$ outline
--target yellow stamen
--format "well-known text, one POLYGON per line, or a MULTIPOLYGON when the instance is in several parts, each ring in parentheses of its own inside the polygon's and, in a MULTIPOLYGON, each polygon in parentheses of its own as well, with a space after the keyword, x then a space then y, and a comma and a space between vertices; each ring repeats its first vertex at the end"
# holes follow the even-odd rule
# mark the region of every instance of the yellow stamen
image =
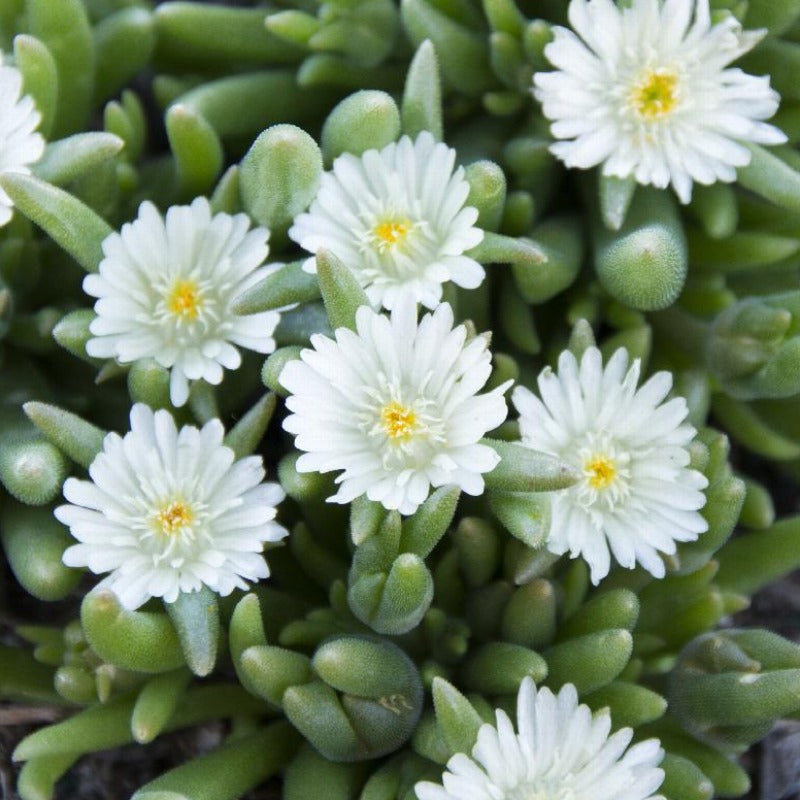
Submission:
POLYGON ((167 298, 167 307, 170 312, 179 317, 183 318, 196 319, 200 310, 203 306, 203 300, 200 295, 199 288, 196 282, 191 280, 179 280, 174 285, 167 298))
POLYGON ((595 489, 605 489, 613 482, 617 475, 617 469, 614 461, 602 456, 595 456, 585 465, 584 470, 588 477, 588 482, 591 487, 595 489))
POLYGON ((411 224, 405 219, 400 221, 384 221, 375 226, 374 231, 374 235, 385 245, 393 245, 404 239, 411 228, 411 224))
POLYGON ((178 532, 183 528, 190 525, 194 522, 194 514, 191 508, 181 501, 175 501, 158 511, 155 515, 155 521, 161 533, 168 536, 173 535, 178 532))
POLYGON ((675 107, 677 103, 677 94, 676 90, 678 77, 675 73, 667 70, 649 71, 641 81, 639 81, 632 91, 630 99, 635 110, 641 117, 647 120, 653 120, 669 114, 675 107))
POLYGON ((392 401, 382 408, 380 417, 383 430, 389 438, 395 440, 399 439, 408 440, 415 430, 418 424, 417 416, 413 409, 402 405, 396 401, 392 401))

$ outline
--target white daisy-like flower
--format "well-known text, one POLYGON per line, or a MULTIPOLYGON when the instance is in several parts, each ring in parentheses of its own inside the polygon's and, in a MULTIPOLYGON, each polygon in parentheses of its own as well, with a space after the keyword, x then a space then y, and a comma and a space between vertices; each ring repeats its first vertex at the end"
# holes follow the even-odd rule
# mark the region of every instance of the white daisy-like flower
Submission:
POLYGON ((689 467, 689 446, 697 431, 684 421, 689 413, 685 399, 678 397, 665 401, 673 383, 670 372, 658 372, 637 390, 641 366, 639 358, 628 368, 628 351, 619 348, 604 368, 599 349, 590 346, 578 362, 569 350, 560 355, 557 375, 547 366, 537 379, 541 400, 525 387, 516 387, 512 399, 519 412, 523 445, 557 456, 581 470, 584 478, 570 488, 551 493, 552 521, 546 544, 550 552, 584 558, 590 566, 592 580, 595 584, 610 572, 610 551, 621 566, 632 569, 637 562, 655 577, 663 577, 666 569, 659 553, 674 554, 677 542, 692 541, 708 527, 699 511, 707 501, 702 491, 709 483, 701 473, 689 467))
POLYGON ((145 404, 136 404, 130 413, 131 430, 123 437, 111 432, 104 438, 103 449, 89 467, 90 482, 69 477, 62 488, 68 504, 56 508, 55 515, 80 543, 67 547, 62 560, 70 567, 88 567, 94 574, 111 573, 99 585, 111 589, 126 608, 135 609, 152 597, 163 597, 166 602, 174 602, 180 593, 197 591, 204 585, 223 596, 269 575, 269 568, 262 554, 263 543, 280 541, 289 532, 275 521, 276 506, 285 496, 277 483, 262 483, 265 474, 261 458, 255 455, 236 460, 233 450, 223 444, 223 426, 217 418, 201 427, 185 426, 178 431, 168 410, 153 411, 145 404))
POLYGON ((287 363, 280 376, 280 383, 291 393, 286 402, 293 414, 285 419, 283 428, 296 435, 295 445, 305 452, 296 463, 299 472, 344 470, 336 479, 340 489, 328 500, 344 504, 363 494, 403 514, 412 514, 427 497, 431 487, 455 484, 468 494, 479 495, 485 489, 482 474, 493 469, 500 459, 495 450, 477 440, 504 421, 508 412, 503 394, 511 382, 478 396, 491 373, 491 357, 485 335, 468 340, 465 326, 453 327, 453 311, 446 302, 417 322, 416 304, 410 294, 399 298, 390 319, 363 305, 356 314, 357 333, 341 327, 335 331, 335 341, 320 334, 311 337, 313 349, 302 350, 301 359, 287 363))
MULTIPOLYGON (((473 207, 464 205, 470 189, 461 166, 454 170, 456 152, 442 143, 437 143, 429 132, 421 132, 413 142, 407 135, 379 150, 368 150, 361 155, 343 154, 334 161, 332 171, 322 175, 319 191, 308 212, 298 215, 289 232, 290 237, 313 254, 324 247, 342 260, 355 274, 373 306, 392 309, 401 293, 410 290, 418 302, 433 310, 442 298, 442 284, 448 280, 468 290, 479 286, 485 276, 484 267, 464 254, 483 240, 483 230, 474 227, 479 212, 473 207)), ((304 270, 315 272, 315 259, 310 257, 304 264, 304 270)))
POLYGON ((98 299, 86 349, 90 357, 115 358, 121 363, 130 363, 143 358, 152 358, 170 371, 170 396, 175 407, 185 404, 189 393, 189 381, 201 379, 211 384, 220 384, 224 369, 237 369, 242 360, 236 345, 261 353, 270 353, 276 348, 272 334, 281 317, 277 310, 239 316, 230 310, 234 299, 274 268, 262 265, 267 256, 269 231, 260 227, 249 230, 251 220, 244 214, 213 214, 206 198, 198 197, 188 206, 172 206, 164 219, 152 203, 142 202, 137 218, 103 240, 103 256, 98 273, 85 276, 83 290, 98 299))
MULTIPOLYGON (((36 130, 41 120, 41 116, 31 96, 22 94, 23 84, 22 74, 14 67, 3 63, 3 56, 0 52, 0 174, 9 173, 30 174, 30 165, 38 161, 42 156, 45 148, 45 140, 36 130)), ((13 201, 0 187, 0 226, 6 225, 12 217, 13 201)))
POLYGON ((571 0, 567 12, 572 29, 554 27, 554 40, 544 48, 547 59, 558 71, 534 75, 534 95, 542 104, 544 115, 552 121, 551 132, 558 140, 550 150, 569 167, 589 168, 602 163, 602 174, 624 178, 634 175, 636 182, 663 188, 671 183, 682 203, 690 201, 693 181, 706 185, 719 181, 730 182, 736 180, 736 168, 748 165, 752 154, 742 143, 780 144, 787 138, 779 129, 762 121, 776 113, 780 96, 770 88, 768 76, 754 77, 728 65, 754 47, 767 31, 744 31, 732 15, 712 25, 708 0, 634 0, 629 7, 619 7, 611 0, 571 0))
POLYGON ((520 687, 517 702, 517 733, 507 713, 496 710, 496 725, 482 724, 471 758, 463 753, 456 754, 448 762, 442 777, 443 786, 429 782, 416 783, 415 789, 418 800, 664 800, 663 796, 654 794, 663 782, 664 772, 659 766, 664 754, 658 739, 649 739, 629 746, 634 732, 626 727, 611 734, 611 719, 607 708, 594 714, 585 704, 579 704, 575 685, 567 683, 554 695, 547 687, 537 690, 530 678, 525 678, 520 687))

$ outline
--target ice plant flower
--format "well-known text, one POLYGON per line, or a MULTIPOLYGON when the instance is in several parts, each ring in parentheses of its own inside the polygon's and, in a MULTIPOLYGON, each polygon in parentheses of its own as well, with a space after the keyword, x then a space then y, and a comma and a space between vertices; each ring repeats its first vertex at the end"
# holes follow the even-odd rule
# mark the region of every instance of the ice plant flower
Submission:
POLYGON ((618 349, 604 368, 600 351, 592 346, 585 351, 579 363, 570 351, 560 353, 557 375, 547 366, 537 379, 541 400, 525 387, 516 387, 512 399, 518 411, 523 445, 557 456, 580 469, 584 478, 570 488, 551 493, 552 521, 546 545, 550 552, 585 558, 595 584, 610 572, 610 551, 621 566, 632 569, 637 562, 656 577, 663 577, 666 569, 659 553, 674 554, 677 542, 695 540, 708 526, 699 511, 705 504, 706 477, 689 466, 689 445, 697 431, 684 421, 689 411, 685 399, 678 397, 665 401, 673 383, 670 372, 658 372, 637 390, 641 364, 637 358, 629 368, 627 350, 618 349))
POLYGON ((537 689, 530 678, 524 678, 517 697, 517 733, 504 710, 496 710, 496 726, 486 723, 481 726, 471 757, 459 752, 449 760, 440 785, 430 782, 418 782, 415 787, 418 800, 665 800, 654 793, 663 782, 664 772, 659 766, 664 754, 658 739, 648 739, 629 747, 633 732, 631 728, 623 728, 611 734, 611 716, 606 708, 594 714, 585 704, 579 704, 575 686, 567 682, 555 696, 548 688, 537 689))
POLYGON ((238 369, 242 359, 236 345, 265 354, 276 348, 272 334, 281 316, 276 310, 240 316, 230 311, 234 298, 262 278, 272 267, 262 265, 267 256, 269 231, 259 227, 249 230, 251 220, 244 214, 213 214, 206 198, 198 197, 188 206, 172 206, 163 217, 151 202, 142 202, 137 218, 103 240, 103 256, 98 273, 85 276, 83 290, 98 299, 86 349, 90 357, 115 358, 122 364, 150 357, 170 371, 170 394, 173 405, 182 406, 189 396, 189 381, 201 379, 211 384, 220 384, 224 369, 238 369))
MULTIPOLYGON (((42 157, 45 147, 45 139, 36 130, 41 120, 41 116, 30 96, 22 93, 23 79, 19 70, 8 64, 3 64, 3 56, 0 52, 0 174, 14 173, 21 174, 30 174, 29 165, 36 162, 42 157)), ((0 187, 0 226, 6 225, 12 217, 13 201, 0 187)))
MULTIPOLYGON (((464 205, 470 189, 461 166, 454 170, 456 152, 442 143, 437 143, 429 132, 421 132, 413 142, 407 135, 379 150, 369 150, 361 155, 343 154, 333 162, 332 172, 323 174, 319 191, 308 212, 296 217, 288 235, 313 254, 324 247, 342 260, 355 274, 373 306, 392 309, 400 293, 410 290, 417 301, 432 309, 440 302, 443 282, 450 281, 463 288, 477 288, 485 276, 483 266, 464 254, 483 240, 483 230, 474 227, 479 212, 473 207, 464 205)), ((315 272, 315 261, 310 257, 303 266, 308 272, 315 272)))
POLYGON ((269 568, 262 554, 263 543, 279 541, 289 532, 275 521, 276 506, 285 496, 277 483, 261 483, 265 475, 261 457, 251 456, 236 460, 233 450, 223 444, 223 426, 217 418, 201 427, 185 426, 178 431, 170 412, 135 404, 130 415, 131 429, 124 437, 112 432, 105 437, 103 448, 89 467, 90 482, 69 477, 62 488, 68 504, 57 508, 54 515, 69 528, 79 543, 67 548, 62 559, 70 567, 88 567, 94 574, 111 573, 99 584, 113 591, 126 608, 135 609, 152 597, 161 597, 173 603, 181 592, 197 591, 204 585, 223 596, 269 575, 269 568))
POLYGON ((717 181, 730 182, 736 180, 736 168, 748 165, 752 154, 742 143, 780 144, 787 139, 779 129, 762 121, 775 114, 780 96, 770 88, 768 76, 754 77, 728 65, 752 48, 767 34, 765 30, 745 31, 731 14, 712 26, 708 0, 633 0, 629 7, 619 7, 611 0, 571 0, 567 14, 573 30, 554 27, 554 40, 545 47, 545 56, 557 70, 534 75, 534 95, 540 102, 556 139, 550 150, 569 167, 588 168, 602 163, 602 174, 624 178, 633 176, 638 183, 664 188, 671 183, 682 203, 691 199, 693 181, 706 185, 717 181))
POLYGON ((446 302, 417 322, 416 304, 408 293, 401 298, 388 318, 363 305, 356 314, 357 333, 342 327, 335 331, 335 341, 318 333, 310 338, 313 349, 302 350, 300 359, 287 363, 279 380, 291 394, 285 403, 292 414, 284 420, 284 429, 296 435, 296 448, 305 451, 296 464, 299 472, 343 470, 336 480, 341 486, 329 501, 346 504, 361 494, 403 514, 412 514, 427 497, 431 488, 454 483, 468 494, 479 495, 485 489, 482 474, 493 469, 500 459, 495 451, 477 440, 504 421, 508 411, 503 395, 510 382, 482 395, 476 394, 485 384, 492 369, 487 337, 478 336, 468 341, 464 325, 453 328, 453 311, 446 302))

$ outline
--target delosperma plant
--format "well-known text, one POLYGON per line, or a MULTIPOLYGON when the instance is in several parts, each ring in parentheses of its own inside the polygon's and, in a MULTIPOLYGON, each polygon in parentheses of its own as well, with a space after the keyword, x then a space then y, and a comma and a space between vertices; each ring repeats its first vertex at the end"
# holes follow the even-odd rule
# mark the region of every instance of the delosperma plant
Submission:
POLYGON ((781 718, 800 715, 800 646, 768 630, 742 627, 735 617, 758 591, 800 566, 800 307, 799 0, 281 0, 274 5, 128 0, 0 0, 0 538, 2 549, 0 700, 49 708, 55 720, 21 737, 13 754, 21 800, 48 800, 80 757, 137 742, 144 752, 161 734, 210 723, 224 724, 225 741, 141 785, 134 800, 232 800, 268 783, 283 800, 703 800, 745 795, 751 779, 737 759, 781 718), (779 479, 790 500, 774 505, 767 476, 779 479))

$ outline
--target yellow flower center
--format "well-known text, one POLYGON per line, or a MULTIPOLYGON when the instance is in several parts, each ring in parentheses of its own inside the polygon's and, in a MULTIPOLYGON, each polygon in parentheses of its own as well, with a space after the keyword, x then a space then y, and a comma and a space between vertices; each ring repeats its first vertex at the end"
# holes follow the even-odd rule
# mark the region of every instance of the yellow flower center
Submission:
POLYGON ((407 220, 401 220, 399 221, 385 221, 376 225, 373 232, 381 245, 393 245, 403 240, 411 229, 411 223, 407 220))
POLYGON ((643 78, 635 86, 631 94, 631 102, 638 115, 647 120, 652 120, 660 118, 670 113, 675 108, 678 98, 676 89, 679 77, 673 72, 668 70, 656 70, 647 72, 643 78))
POLYGON ((617 475, 617 467, 613 460, 603 456, 595 456, 584 465, 584 471, 587 476, 589 485, 593 488, 601 490, 607 488, 613 482, 617 475))
POLYGON ((174 501, 167 506, 159 510, 155 515, 155 519, 156 527, 160 529, 160 532, 167 536, 174 535, 183 528, 190 525, 194 522, 195 516, 191 508, 181 501, 174 501))
POLYGON ((408 440, 418 426, 418 419, 414 410, 393 400, 382 408, 380 416, 380 423, 383 430, 391 440, 408 440))
POLYGON ((196 282, 192 280, 177 280, 167 297, 167 309, 174 315, 184 319, 196 319, 204 304, 199 288, 196 282))

